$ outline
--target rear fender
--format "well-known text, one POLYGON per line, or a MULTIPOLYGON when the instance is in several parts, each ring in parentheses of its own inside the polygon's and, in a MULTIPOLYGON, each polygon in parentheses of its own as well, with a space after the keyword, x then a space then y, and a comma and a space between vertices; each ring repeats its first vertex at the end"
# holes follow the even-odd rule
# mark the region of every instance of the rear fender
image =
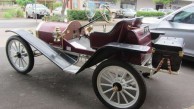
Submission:
POLYGON ((147 53, 150 49, 150 47, 148 46, 136 45, 128 44, 120 43, 112 42, 114 43, 110 43, 102 47, 95 52, 88 60, 79 70, 77 73, 79 73, 85 69, 97 64, 105 60, 110 58, 115 54, 117 54, 121 52, 136 53, 147 53))

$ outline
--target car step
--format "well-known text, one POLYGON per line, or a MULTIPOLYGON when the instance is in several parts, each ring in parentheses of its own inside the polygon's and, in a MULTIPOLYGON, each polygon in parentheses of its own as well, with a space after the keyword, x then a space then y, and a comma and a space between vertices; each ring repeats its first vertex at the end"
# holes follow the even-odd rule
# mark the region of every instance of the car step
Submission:
POLYGON ((63 69, 64 72, 72 74, 76 74, 78 72, 81 67, 74 65, 72 65, 68 67, 63 69))

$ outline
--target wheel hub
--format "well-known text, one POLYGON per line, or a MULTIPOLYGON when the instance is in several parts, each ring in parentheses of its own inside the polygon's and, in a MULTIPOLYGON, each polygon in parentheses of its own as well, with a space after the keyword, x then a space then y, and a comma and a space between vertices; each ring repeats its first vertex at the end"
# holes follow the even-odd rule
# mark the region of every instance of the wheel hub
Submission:
POLYGON ((16 56, 19 58, 21 58, 21 56, 22 58, 21 53, 17 52, 16 56))
POLYGON ((114 83, 113 86, 113 90, 114 92, 118 92, 122 90, 122 85, 119 83, 114 83))

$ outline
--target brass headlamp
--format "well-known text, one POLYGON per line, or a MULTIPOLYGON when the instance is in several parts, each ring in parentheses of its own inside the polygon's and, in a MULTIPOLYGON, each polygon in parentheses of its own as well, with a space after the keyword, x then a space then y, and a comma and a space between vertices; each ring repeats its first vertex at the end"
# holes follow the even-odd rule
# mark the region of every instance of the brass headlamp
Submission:
POLYGON ((56 27, 54 33, 53 31, 54 42, 60 42, 61 41, 62 33, 59 27, 56 27))

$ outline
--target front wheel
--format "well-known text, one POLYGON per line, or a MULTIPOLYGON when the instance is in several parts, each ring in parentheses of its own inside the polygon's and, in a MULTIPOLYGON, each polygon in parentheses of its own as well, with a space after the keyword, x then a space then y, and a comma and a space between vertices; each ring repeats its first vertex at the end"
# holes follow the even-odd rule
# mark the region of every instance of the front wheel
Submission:
POLYGON ((141 107, 141 106, 144 102, 146 97, 146 86, 144 81, 140 74, 133 68, 129 65, 126 63, 118 61, 113 60, 109 60, 102 63, 98 66, 94 72, 92 80, 93 84, 94 91, 96 95, 103 104, 112 109, 137 109, 141 107))
POLYGON ((13 36, 9 38, 6 44, 6 52, 8 60, 14 69, 18 72, 22 74, 26 74, 31 71, 34 65, 34 58, 32 50, 30 46, 26 41, 22 39, 18 36, 13 36))
POLYGON ((38 14, 33 14, 33 19, 40 19, 40 15, 38 14))

